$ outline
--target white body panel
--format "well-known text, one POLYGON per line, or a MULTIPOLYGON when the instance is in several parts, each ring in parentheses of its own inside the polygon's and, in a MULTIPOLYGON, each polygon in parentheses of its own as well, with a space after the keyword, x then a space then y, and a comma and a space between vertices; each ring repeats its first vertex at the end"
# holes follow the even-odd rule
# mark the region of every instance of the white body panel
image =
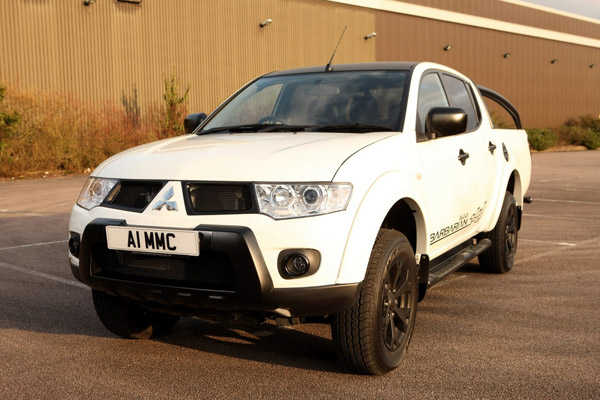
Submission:
MULTIPOLYGON (((98 207, 88 210, 74 205, 70 221, 70 230, 81 235, 87 224, 96 218, 120 219, 133 226, 190 230, 199 225, 248 227, 254 234, 275 288, 307 287, 362 282, 372 247, 381 224, 391 207, 400 200, 406 201, 413 211, 417 229, 416 252, 434 258, 483 231, 490 231, 496 223, 510 176, 516 174, 514 196, 520 207, 529 184, 531 164, 525 132, 515 130, 493 130, 481 98, 476 93, 476 99, 482 112, 481 123, 476 131, 419 143, 415 133, 417 94, 421 74, 430 69, 446 71, 470 81, 455 71, 437 64, 423 63, 414 67, 407 103, 403 132, 343 133, 301 132, 297 133, 231 134, 189 135, 140 146, 112 157, 94 171, 92 176, 122 179, 151 179, 169 181, 144 212, 136 213, 112 208, 98 207), (188 215, 182 205, 178 211, 153 210, 153 205, 168 188, 174 188, 173 202, 184 205, 182 182, 187 180, 225 182, 347 182, 354 186, 347 210, 321 215, 279 221, 262 214, 188 215), (316 249, 322 255, 318 272, 304 278, 284 279, 278 271, 277 259, 281 251, 292 248, 316 249), (470 154, 464 167, 457 158, 461 149, 470 154), (488 141, 498 146, 493 154, 488 150, 488 141), (508 149, 509 161, 504 160, 502 143, 508 149), (461 229, 454 229, 456 222, 461 229)), ((78 260, 70 255, 71 262, 78 266, 78 260)))

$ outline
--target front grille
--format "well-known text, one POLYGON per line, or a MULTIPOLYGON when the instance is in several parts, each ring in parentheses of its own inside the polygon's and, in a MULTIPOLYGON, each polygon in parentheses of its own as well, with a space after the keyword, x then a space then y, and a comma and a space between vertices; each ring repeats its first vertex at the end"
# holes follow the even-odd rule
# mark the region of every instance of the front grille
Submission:
POLYGON ((224 253, 209 251, 195 257, 149 254, 110 250, 106 249, 104 253, 101 269, 98 275, 110 278, 133 280, 137 282, 165 284, 170 284, 185 287, 218 290, 235 290, 233 268, 228 256, 224 253))
POLYGON ((237 183, 233 184, 223 183, 187 183, 187 193, 193 212, 202 214, 207 213, 226 213, 249 212, 253 210, 253 198, 251 189, 249 184, 237 183))
POLYGON ((105 201, 103 205, 110 207, 123 208, 139 212, 143 211, 163 187, 164 183, 159 181, 120 181, 111 192, 105 201))

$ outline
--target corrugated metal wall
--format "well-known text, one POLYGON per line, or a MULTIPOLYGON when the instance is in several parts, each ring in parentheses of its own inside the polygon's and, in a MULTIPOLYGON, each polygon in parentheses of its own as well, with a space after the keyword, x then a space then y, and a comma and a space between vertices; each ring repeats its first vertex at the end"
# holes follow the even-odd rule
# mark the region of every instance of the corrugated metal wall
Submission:
MULTIPOLYGON (((533 8, 525 7, 500 0, 397 0, 406 3, 412 3, 430 7, 509 22, 545 29, 600 39, 600 24, 572 18, 560 14, 543 12, 533 8)), ((598 0, 587 0, 591 2, 598 0)))
POLYGON ((375 61, 375 42, 364 40, 364 35, 375 30, 375 15, 367 10, 316 0, 145 0, 139 5, 100 0, 86 7, 81 0, 2 0, 0 6, 0 81, 16 82, 24 86, 34 86, 49 90, 58 89, 71 91, 91 102, 120 101, 122 95, 132 97, 133 87, 137 89, 141 106, 162 101, 163 79, 175 70, 182 88, 190 86, 189 109, 211 111, 235 90, 255 76, 275 70, 327 63, 345 25, 348 29, 337 53, 336 62, 375 61), (258 24, 269 17, 274 23, 261 29, 258 24))
MULTIPOLYGON (((25 86, 72 91, 88 102, 120 102, 122 96, 131 97, 136 87, 141 108, 162 102, 163 79, 175 70, 182 88, 190 87, 189 110, 209 112, 241 85, 256 76, 274 70, 313 65, 323 65, 328 61, 345 25, 348 29, 337 53, 335 63, 381 60, 434 61, 454 67, 484 85, 496 89, 513 101, 520 110, 526 126, 551 126, 560 124, 568 117, 586 114, 600 115, 600 49, 517 35, 428 19, 317 0, 144 0, 140 5, 121 3, 114 0, 98 0, 86 8, 81 0, 1 0, 0 5, 0 82, 15 82, 25 86), (374 31, 379 35, 374 39, 364 41, 364 35, 374 31), (275 22, 261 29, 259 23, 269 18, 275 22), (453 46, 451 51, 442 51, 446 43, 453 46), (511 52, 510 58, 502 58, 505 52, 511 52), (550 59, 558 59, 558 63, 550 64, 550 59)), ((600 25, 534 10, 495 0, 403 0, 429 6, 600 39, 600 25)))
POLYGON ((529 127, 541 127, 561 125, 566 118, 589 114, 598 116, 600 112, 600 49, 529 37, 415 17, 377 11, 377 59, 383 61, 400 59, 438 62, 461 71, 477 83, 500 92, 519 108, 524 126, 529 127), (446 45, 452 45, 451 51, 443 51, 446 45), (511 53, 507 59, 502 56, 506 53, 511 53), (553 59, 559 60, 554 64, 550 64, 553 59), (589 68, 595 62, 595 68, 589 68))

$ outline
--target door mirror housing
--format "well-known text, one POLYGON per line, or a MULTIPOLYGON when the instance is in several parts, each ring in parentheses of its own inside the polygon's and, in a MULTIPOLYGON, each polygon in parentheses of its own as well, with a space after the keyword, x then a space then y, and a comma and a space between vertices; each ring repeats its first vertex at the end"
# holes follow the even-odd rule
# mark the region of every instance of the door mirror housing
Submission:
POLYGON ((185 117, 184 122, 184 129, 186 134, 190 134, 191 133, 206 119, 207 115, 204 113, 192 113, 194 114, 189 114, 185 117))
POLYGON ((466 132, 468 117, 466 113, 462 108, 448 107, 435 107, 428 112, 425 124, 425 131, 429 134, 434 134, 438 137, 442 137, 454 135, 466 132))

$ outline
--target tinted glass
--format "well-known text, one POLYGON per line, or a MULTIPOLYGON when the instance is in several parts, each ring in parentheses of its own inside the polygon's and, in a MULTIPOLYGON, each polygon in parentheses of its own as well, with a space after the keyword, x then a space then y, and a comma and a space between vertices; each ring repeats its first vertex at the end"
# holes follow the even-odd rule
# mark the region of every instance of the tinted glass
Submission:
POLYGON ((305 74, 273 76, 258 79, 241 92, 226 105, 204 126, 203 130, 224 126, 261 123, 266 121, 284 124, 314 126, 330 124, 353 123, 379 125, 397 129, 403 113, 403 102, 408 71, 386 70, 384 71, 358 71, 324 72, 305 74))
POLYGON ((467 131, 472 130, 476 128, 479 123, 478 114, 474 106, 473 100, 470 94, 465 82, 462 80, 449 75, 443 74, 442 76, 443 82, 449 97, 451 106, 461 108, 466 112, 468 117, 467 124, 467 131))
POLYGON ((437 73, 430 73, 424 77, 421 81, 419 89, 419 95, 417 109, 417 132, 424 133, 425 123, 427 114, 431 108, 440 107, 448 107, 449 104, 447 99, 439 77, 437 73))

